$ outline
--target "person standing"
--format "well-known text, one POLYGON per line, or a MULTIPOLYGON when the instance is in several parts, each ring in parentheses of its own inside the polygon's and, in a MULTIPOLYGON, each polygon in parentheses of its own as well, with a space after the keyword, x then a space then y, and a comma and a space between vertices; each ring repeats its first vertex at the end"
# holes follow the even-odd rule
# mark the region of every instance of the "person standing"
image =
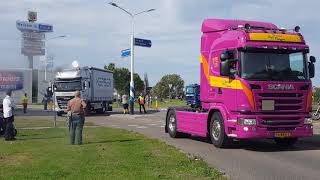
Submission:
POLYGON ((3 115, 5 126, 5 130, 4 137, 6 141, 11 141, 16 140, 14 136, 14 125, 13 127, 14 118, 13 111, 16 107, 12 98, 11 99, 12 93, 12 91, 10 90, 6 93, 6 97, 3 100, 3 115))
POLYGON ((23 112, 26 113, 27 113, 27 108, 29 99, 27 95, 27 94, 26 92, 22 98, 23 112))
POLYGON ((75 97, 68 102, 67 111, 69 111, 71 115, 70 130, 70 143, 73 145, 75 142, 76 130, 77 132, 77 141, 78 145, 81 145, 82 143, 82 133, 85 120, 85 109, 87 105, 80 97, 81 96, 80 91, 76 91, 75 93, 75 97))
POLYGON ((129 115, 129 111, 128 106, 129 108, 128 101, 128 95, 124 94, 123 96, 122 94, 122 103, 124 114, 128 113, 129 115))
POLYGON ((142 114, 141 107, 143 107, 144 113, 147 113, 145 109, 145 98, 141 92, 140 95, 138 98, 139 106, 140 110, 140 114, 141 112, 142 114))

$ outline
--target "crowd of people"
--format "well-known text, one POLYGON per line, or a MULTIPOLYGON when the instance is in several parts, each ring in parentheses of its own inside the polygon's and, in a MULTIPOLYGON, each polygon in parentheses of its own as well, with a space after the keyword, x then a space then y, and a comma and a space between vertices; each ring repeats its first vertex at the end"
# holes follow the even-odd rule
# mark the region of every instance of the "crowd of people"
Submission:
MULTIPOLYGON (((144 96, 143 93, 140 93, 139 97, 138 95, 137 101, 139 105, 139 111, 141 115, 142 111, 142 109, 145 114, 147 113, 145 106, 146 103, 147 105, 147 107, 150 108, 152 107, 153 99, 151 95, 148 95, 144 96)), ((122 105, 124 114, 129 114, 129 102, 128 95, 124 94, 123 96, 122 94, 121 101, 122 105)))

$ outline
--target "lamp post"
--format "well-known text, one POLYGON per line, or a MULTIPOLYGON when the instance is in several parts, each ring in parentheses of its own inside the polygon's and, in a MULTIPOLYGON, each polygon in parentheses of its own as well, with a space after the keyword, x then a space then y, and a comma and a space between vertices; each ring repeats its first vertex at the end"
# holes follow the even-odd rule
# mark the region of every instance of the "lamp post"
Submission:
MULTIPOLYGON (((47 63, 48 57, 47 52, 48 54, 47 48, 45 48, 45 60, 44 61, 45 65, 44 72, 45 70, 44 75, 44 79, 46 83, 47 81, 47 65, 48 61, 47 63)), ((59 38, 64 38, 67 36, 63 35, 59 35, 61 36, 56 36, 45 40, 46 43, 51 40, 59 38)))
POLYGON ((155 10, 156 9, 151 9, 142 11, 138 13, 134 14, 119 6, 115 3, 114 2, 110 2, 109 4, 120 9, 129 15, 130 15, 131 19, 131 23, 132 29, 130 40, 131 40, 131 72, 130 89, 130 113, 133 114, 134 114, 134 81, 133 77, 134 73, 134 45, 135 41, 134 36, 134 18, 139 15, 141 14, 150 12, 155 10))

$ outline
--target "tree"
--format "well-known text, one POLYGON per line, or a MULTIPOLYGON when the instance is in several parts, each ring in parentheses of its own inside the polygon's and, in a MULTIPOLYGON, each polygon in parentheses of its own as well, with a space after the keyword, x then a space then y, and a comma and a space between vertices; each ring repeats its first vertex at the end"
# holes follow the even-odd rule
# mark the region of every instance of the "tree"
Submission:
POLYGON ((106 64, 104 67, 104 69, 112 71, 115 71, 115 64, 113 63, 109 63, 108 67, 106 64))
POLYGON ((170 98, 174 98, 183 95, 184 84, 184 80, 179 76, 181 75, 174 74, 170 74, 162 77, 161 79, 152 90, 154 96, 157 96, 161 98, 165 98, 169 97, 169 90, 170 92, 170 98), (169 84, 171 84, 172 85, 170 89, 169 88, 169 84))
MULTIPOLYGON (((118 92, 120 95, 127 94, 129 95, 130 90, 129 85, 130 87, 130 71, 126 68, 117 68, 114 63, 109 63, 111 64, 107 65, 104 67, 105 69, 113 71, 114 83, 114 87, 118 92)), ((135 91, 136 92, 135 95, 137 95, 144 90, 144 84, 140 77, 137 73, 134 73, 135 91)))

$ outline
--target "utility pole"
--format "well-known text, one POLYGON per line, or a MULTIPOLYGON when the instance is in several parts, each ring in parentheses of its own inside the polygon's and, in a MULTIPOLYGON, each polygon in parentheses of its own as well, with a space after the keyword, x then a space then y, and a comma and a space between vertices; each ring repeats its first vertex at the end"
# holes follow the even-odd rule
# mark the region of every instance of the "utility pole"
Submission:
POLYGON ((135 16, 145 13, 147 13, 155 10, 156 9, 151 9, 139 12, 139 13, 134 14, 119 6, 115 3, 114 2, 110 2, 109 4, 120 9, 129 15, 130 15, 131 19, 131 24, 132 28, 130 40, 131 42, 131 71, 130 88, 130 114, 134 114, 134 78, 133 80, 134 72, 134 48, 135 44, 134 31, 134 20, 135 16))

